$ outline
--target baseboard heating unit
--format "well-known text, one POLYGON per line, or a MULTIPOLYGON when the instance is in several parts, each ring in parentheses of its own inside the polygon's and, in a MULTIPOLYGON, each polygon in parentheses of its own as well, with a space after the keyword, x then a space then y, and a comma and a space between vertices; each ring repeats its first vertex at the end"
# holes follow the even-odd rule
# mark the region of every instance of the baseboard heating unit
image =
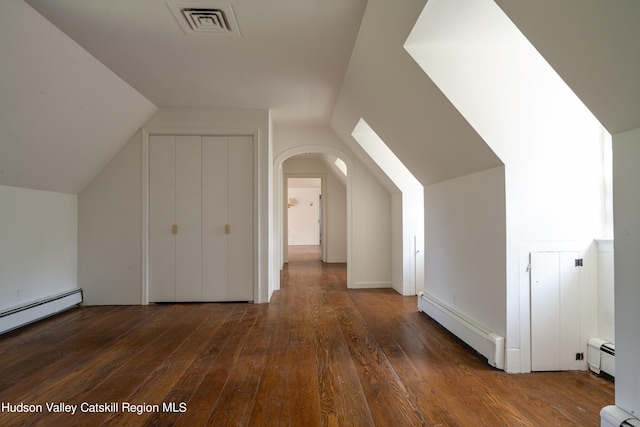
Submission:
POLYGON ((434 298, 423 292, 418 293, 418 309, 432 318, 441 325, 485 357, 490 365, 496 368, 504 370, 504 337, 481 326, 434 298))
POLYGON ((73 307, 83 302, 82 288, 72 290, 9 309, 0 312, 0 334, 2 334, 36 321, 53 315, 73 307))
POLYGON ((602 409, 600 413, 601 419, 600 427, 640 427, 640 419, 637 418, 614 405, 610 405, 602 409))
POLYGON ((608 376, 612 379, 615 378, 615 345, 600 338, 595 337, 588 340, 588 352, 587 357, 590 370, 596 374, 608 376))

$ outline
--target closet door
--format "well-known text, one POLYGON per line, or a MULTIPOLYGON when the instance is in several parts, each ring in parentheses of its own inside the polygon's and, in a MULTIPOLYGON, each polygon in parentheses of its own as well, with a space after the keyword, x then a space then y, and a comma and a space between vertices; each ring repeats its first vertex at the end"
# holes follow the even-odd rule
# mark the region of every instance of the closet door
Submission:
POLYGON ((203 270, 203 298, 208 301, 228 301, 227 287, 228 281, 228 237, 226 233, 228 220, 228 162, 227 137, 204 137, 202 143, 203 181, 202 201, 203 205, 203 243, 202 248, 203 270))
POLYGON ((229 299, 236 301, 253 301, 254 279, 254 179, 254 151, 253 138, 249 136, 242 137, 229 137, 228 149, 229 179, 229 221, 231 229, 229 236, 229 299))
POLYGON ((177 227, 175 267, 176 273, 176 302, 202 301, 202 199, 201 195, 202 189, 201 136, 176 136, 176 144, 175 166, 176 172, 175 184, 176 190, 176 223, 177 227))
POLYGON ((580 362, 576 357, 582 350, 580 315, 580 267, 576 265, 576 260, 580 258, 580 252, 532 252, 530 256, 531 267, 530 271, 531 325, 531 349, 532 371, 580 370, 580 362))
POLYGON ((176 208, 175 201, 175 136, 158 136, 152 135, 150 139, 149 148, 149 268, 149 298, 150 302, 176 301, 175 249, 175 235, 171 226, 176 223, 175 212, 176 208))
POLYGON ((253 143, 253 137, 204 137, 202 150, 203 170, 203 191, 202 195, 203 211, 203 299, 210 301, 253 301, 254 278, 253 245, 254 226, 253 143))
POLYGON ((254 295, 254 146, 252 137, 151 136, 150 136, 149 157, 150 168, 149 217, 149 268, 150 302, 225 301, 254 301, 254 295))
POLYGON ((201 170, 201 138, 197 136, 150 136, 149 155, 150 190, 149 197, 149 266, 150 302, 202 301, 202 270, 201 247, 202 243, 201 170))

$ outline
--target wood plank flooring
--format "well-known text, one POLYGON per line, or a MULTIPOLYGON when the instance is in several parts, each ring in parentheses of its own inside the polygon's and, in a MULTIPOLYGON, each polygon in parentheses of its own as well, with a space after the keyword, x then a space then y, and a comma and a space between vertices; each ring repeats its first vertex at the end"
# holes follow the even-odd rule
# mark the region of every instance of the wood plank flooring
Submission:
POLYGON ((282 288, 268 305, 246 304, 175 304, 167 305, 78 308, 0 337, 0 405, 43 405, 40 413, 0 411, 1 426, 140 426, 599 426, 599 409, 614 402, 614 384, 587 372, 543 373, 512 375, 497 371, 426 316, 416 311, 416 297, 403 297, 391 290, 346 290, 346 265, 319 263, 312 247, 290 252, 290 262, 282 273, 282 288), (77 405, 75 414, 49 412, 46 403, 77 405))

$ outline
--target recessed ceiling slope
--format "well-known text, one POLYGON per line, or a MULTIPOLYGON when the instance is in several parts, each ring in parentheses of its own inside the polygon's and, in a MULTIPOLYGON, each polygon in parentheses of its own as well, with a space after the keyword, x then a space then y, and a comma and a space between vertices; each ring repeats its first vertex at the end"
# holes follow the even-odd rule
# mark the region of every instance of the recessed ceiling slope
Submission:
POLYGON ((23 1, 1 1, 0 6, 0 55, 2 62, 0 82, 0 185, 4 185, 76 194, 80 192, 154 112, 156 107, 23 1))

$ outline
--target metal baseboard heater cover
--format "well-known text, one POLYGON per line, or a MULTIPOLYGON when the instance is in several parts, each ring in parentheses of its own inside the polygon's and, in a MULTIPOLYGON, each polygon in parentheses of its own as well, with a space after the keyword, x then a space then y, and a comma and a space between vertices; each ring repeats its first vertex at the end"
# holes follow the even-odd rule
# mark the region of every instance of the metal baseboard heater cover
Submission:
POLYGON ((69 291, 54 295, 0 312, 0 335, 26 325, 56 314, 71 308, 83 302, 83 296, 81 287, 69 291))
POLYGON ((587 352, 588 363, 590 370, 597 374, 606 374, 615 379, 615 345, 597 337, 595 337, 588 340, 588 354, 587 352))
POLYGON ((479 353, 486 357, 489 364, 498 369, 504 370, 504 337, 497 333, 490 331, 434 298, 423 292, 418 293, 418 307, 420 311, 428 315, 479 353))
POLYGON ((609 405, 602 409, 600 413, 601 419, 600 427, 640 427, 640 419, 637 418, 618 407, 614 405, 609 405))

